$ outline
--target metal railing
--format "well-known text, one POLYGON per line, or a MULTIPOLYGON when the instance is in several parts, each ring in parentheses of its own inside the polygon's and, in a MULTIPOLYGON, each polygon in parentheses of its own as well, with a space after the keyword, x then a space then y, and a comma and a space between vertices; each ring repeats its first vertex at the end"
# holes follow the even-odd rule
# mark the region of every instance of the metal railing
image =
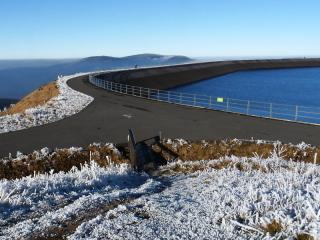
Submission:
POLYGON ((134 96, 148 99, 176 104, 222 111, 242 114, 267 118, 287 120, 304 123, 320 124, 320 107, 311 107, 271 103, 255 101, 243 100, 213 96, 195 94, 180 92, 147 88, 118 83, 97 78, 95 75, 89 75, 89 82, 98 87, 111 91, 134 96))

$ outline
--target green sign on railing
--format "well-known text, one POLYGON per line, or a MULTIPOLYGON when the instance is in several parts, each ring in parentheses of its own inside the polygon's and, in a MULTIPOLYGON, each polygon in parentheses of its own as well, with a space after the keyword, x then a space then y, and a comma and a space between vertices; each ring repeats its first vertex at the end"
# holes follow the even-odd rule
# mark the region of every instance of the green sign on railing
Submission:
POLYGON ((218 103, 223 103, 224 102, 224 98, 220 97, 218 97, 217 100, 218 103))

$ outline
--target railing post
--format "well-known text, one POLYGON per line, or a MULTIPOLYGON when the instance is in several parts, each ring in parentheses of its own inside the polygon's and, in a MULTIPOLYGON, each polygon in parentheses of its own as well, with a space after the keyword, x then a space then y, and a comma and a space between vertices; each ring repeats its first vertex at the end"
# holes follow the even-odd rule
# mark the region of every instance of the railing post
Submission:
POLYGON ((160 91, 161 90, 157 89, 157 100, 159 100, 160 96, 160 91))
POLYGON ((296 106, 295 111, 295 121, 297 121, 298 117, 298 106, 296 106))
POLYGON ((227 98, 227 106, 226 109, 227 107, 226 111, 229 111, 229 98, 227 98))
POLYGON ((170 92, 168 90, 167 94, 168 92, 167 96, 168 94, 167 99, 167 100, 170 104, 170 92))
POLYGON ((180 92, 180 98, 179 101, 181 105, 182 103, 182 92, 180 92))
POLYGON ((209 108, 211 108, 212 102, 212 98, 213 97, 209 96, 209 108))
POLYGON ((246 111, 247 115, 249 115, 250 103, 250 101, 248 101, 247 104, 247 110, 246 111))
POLYGON ((151 96, 150 93, 150 88, 148 88, 148 98, 149 100, 151 96))
POLYGON ((271 119, 272 117, 272 112, 273 108, 272 110, 273 107, 271 102, 270 104, 269 115, 271 119))
POLYGON ((142 97, 142 87, 140 87, 140 97, 142 97))
POLYGON ((194 94, 193 105, 194 106, 196 106, 196 94, 194 94))

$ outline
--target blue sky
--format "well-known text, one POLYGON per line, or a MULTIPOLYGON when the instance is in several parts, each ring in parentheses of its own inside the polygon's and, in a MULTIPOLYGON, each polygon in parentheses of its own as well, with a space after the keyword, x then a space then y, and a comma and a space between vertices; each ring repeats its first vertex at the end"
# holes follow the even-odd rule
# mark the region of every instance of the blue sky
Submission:
POLYGON ((0 7, 0 59, 39 58, 73 58, 100 55, 122 56, 141 53, 179 54, 195 57, 287 56, 320 56, 320 12, 320 0, 169 0, 1 0, 0 7))

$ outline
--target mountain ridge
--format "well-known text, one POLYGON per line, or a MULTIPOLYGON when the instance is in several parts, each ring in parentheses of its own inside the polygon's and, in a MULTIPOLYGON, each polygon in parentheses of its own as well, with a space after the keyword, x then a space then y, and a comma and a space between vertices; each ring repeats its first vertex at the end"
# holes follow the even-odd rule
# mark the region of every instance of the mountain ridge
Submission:
POLYGON ((16 68, 0 69, 0 98, 21 98, 28 93, 44 84, 45 84, 56 79, 58 75, 68 75, 79 72, 84 72, 104 70, 110 70, 118 68, 129 68, 137 66, 140 67, 148 67, 162 65, 180 64, 190 62, 194 60, 185 56, 150 54, 139 54, 135 55, 122 57, 100 56, 94 56, 61 63, 62 64, 55 64, 48 66, 20 67, 16 68))

